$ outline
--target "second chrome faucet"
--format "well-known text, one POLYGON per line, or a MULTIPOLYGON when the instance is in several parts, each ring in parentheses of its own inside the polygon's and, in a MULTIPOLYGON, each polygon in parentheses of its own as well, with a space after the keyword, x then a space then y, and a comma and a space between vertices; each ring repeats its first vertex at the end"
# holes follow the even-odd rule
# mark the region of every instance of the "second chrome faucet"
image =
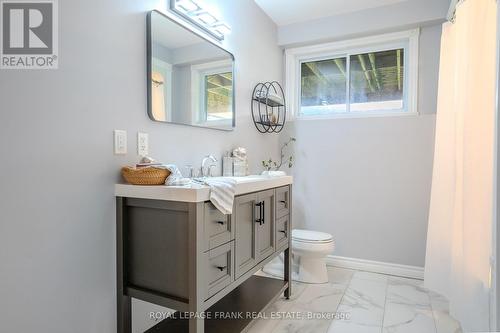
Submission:
POLYGON ((218 161, 213 155, 208 155, 204 157, 202 161, 200 171, 201 177, 211 177, 212 175, 212 168, 216 167, 215 163, 218 161), (211 162, 207 167, 206 164, 209 160, 211 162))

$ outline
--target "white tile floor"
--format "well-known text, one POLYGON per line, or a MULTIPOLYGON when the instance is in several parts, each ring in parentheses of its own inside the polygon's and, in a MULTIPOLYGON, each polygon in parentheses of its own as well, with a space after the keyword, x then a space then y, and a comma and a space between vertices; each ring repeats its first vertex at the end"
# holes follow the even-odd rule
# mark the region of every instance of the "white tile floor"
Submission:
POLYGON ((266 319, 258 319, 247 332, 254 333, 406 333, 462 333, 459 323, 448 315, 448 305, 446 299, 422 287, 422 281, 366 272, 329 267, 329 284, 317 285, 305 284, 294 282, 291 300, 280 298, 266 310, 266 319), (312 316, 324 316, 320 318, 308 319, 312 316), (333 318, 334 313, 337 317, 333 318))

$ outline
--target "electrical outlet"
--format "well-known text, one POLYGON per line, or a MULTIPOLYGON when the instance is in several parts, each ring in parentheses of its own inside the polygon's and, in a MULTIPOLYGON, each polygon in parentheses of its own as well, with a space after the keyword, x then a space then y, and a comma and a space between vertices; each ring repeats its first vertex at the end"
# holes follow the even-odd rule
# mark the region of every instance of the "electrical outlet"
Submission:
POLYGON ((149 137, 148 133, 138 132, 137 139, 137 151, 138 155, 143 157, 149 155, 149 137))
POLYGON ((114 130, 114 154, 117 155, 126 155, 127 153, 127 132, 124 130, 114 130))

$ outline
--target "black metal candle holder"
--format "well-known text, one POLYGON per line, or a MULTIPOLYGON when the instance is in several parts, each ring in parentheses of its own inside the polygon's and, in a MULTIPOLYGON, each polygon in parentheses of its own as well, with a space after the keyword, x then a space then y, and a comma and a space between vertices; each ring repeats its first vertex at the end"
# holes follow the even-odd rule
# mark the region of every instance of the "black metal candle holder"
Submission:
POLYGON ((258 131, 262 133, 280 133, 284 127, 286 119, 286 103, 283 90, 280 84, 273 80, 272 82, 258 83, 253 90, 251 106, 253 121, 258 131))

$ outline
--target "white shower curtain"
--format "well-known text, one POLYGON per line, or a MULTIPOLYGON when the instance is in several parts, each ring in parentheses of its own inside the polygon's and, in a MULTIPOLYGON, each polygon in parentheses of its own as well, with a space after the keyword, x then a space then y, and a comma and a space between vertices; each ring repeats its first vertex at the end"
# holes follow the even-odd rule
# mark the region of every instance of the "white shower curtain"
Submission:
POLYGON ((466 331, 489 331, 490 273, 490 261, 493 243, 493 200, 494 160, 496 45, 496 0, 465 0, 457 6, 455 23, 444 23, 442 34, 435 150, 425 272, 425 286, 444 295, 449 299, 451 314, 459 320, 466 331))

